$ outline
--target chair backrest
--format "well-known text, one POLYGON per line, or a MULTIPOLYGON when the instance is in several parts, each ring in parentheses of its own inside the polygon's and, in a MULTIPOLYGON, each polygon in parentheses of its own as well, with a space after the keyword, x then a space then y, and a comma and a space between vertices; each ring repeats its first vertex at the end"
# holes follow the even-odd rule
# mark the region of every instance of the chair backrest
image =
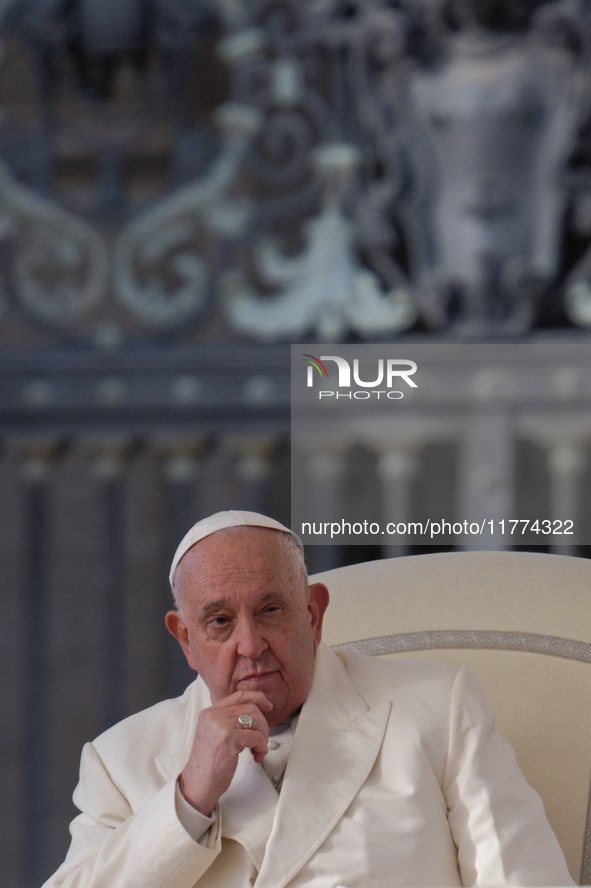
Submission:
POLYGON ((497 715, 499 732, 512 744, 526 778, 544 800, 547 816, 562 846, 573 878, 582 885, 591 883, 591 817, 589 790, 591 783, 591 562, 580 558, 524 552, 455 552, 402 557, 362 563, 317 574, 313 579, 327 583, 332 601, 325 618, 324 640, 331 644, 355 647, 374 655, 421 658, 466 665, 477 677, 497 715))

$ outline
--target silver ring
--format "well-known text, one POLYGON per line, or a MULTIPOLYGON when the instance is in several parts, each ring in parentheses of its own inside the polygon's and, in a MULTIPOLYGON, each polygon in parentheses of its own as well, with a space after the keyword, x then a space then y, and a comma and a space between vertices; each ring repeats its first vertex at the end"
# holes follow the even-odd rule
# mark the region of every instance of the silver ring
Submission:
POLYGON ((254 720, 252 715, 248 714, 242 714, 237 718, 242 728, 251 728, 254 720))

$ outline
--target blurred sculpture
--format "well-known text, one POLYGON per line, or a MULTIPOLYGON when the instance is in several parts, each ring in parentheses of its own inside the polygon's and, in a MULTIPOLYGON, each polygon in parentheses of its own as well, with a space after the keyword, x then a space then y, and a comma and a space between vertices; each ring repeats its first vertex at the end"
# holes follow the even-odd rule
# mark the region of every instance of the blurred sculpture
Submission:
POLYGON ((374 138, 366 148, 367 167, 378 171, 360 192, 356 213, 360 241, 373 264, 401 264, 425 323, 434 328, 450 327, 467 335, 518 334, 530 329, 539 318, 541 304, 559 289, 566 229, 572 210, 573 192, 567 169, 589 109, 589 30, 585 6, 575 2, 486 3, 466 1, 403 4, 357 2, 355 14, 347 25, 340 3, 319 1, 315 9, 327 19, 335 43, 348 58, 349 83, 359 120, 374 138))
POLYGON ((293 341, 301 339, 312 329, 321 341, 337 341, 347 335, 349 331, 368 337, 409 328, 417 316, 408 290, 401 287, 385 294, 376 276, 357 261, 353 244, 353 227, 343 210, 343 193, 356 166, 357 154, 347 145, 332 145, 318 150, 314 158, 314 165, 323 181, 325 195, 320 213, 307 226, 307 246, 299 257, 289 259, 280 253, 273 242, 264 243, 256 256, 262 278, 283 288, 282 295, 257 300, 247 289, 243 280, 234 273, 226 276, 225 281, 229 315, 237 329, 263 339, 290 337, 293 341))
POLYGON ((464 331, 477 334, 520 333, 530 328, 536 320, 539 301, 557 281, 569 191, 565 172, 581 124, 588 109, 589 71, 583 22, 568 16, 570 4, 543 5, 519 27, 497 31, 484 27, 481 14, 494 5, 462 2, 453 3, 459 30, 441 33, 439 52, 430 64, 413 66, 404 80, 401 124, 410 170, 416 184, 402 215, 414 259, 413 282, 428 324, 439 327, 454 322, 464 331))
MULTIPOLYGON (((44 196, 46 214, 65 202, 73 220, 84 217, 76 266, 79 282, 92 295, 81 300, 56 298, 50 312, 33 293, 25 297, 17 260, 22 222, 3 234, 18 304, 39 320, 62 328, 114 298, 134 322, 167 333, 197 328, 209 313, 223 309, 229 329, 254 339, 392 337, 416 325, 473 337, 521 335, 538 325, 591 324, 591 141, 589 137, 591 18, 588 0, 313 0, 305 5, 294 0, 122 0, 34 0, 24 5, 0 4, 0 30, 17 30, 33 50, 41 112, 32 128, 0 130, 0 155, 19 183, 44 196), (82 207, 55 184, 61 151, 93 168, 95 200, 82 207), (147 158, 165 173, 144 186, 149 197, 133 202, 127 182, 147 158), (85 271, 104 252, 108 265, 86 288, 85 271), (199 77, 194 72, 200 55, 207 59, 199 77)), ((41 295, 46 266, 49 290, 57 270, 41 262, 35 273, 41 295)))
MULTIPOLYGON (((289 2, 282 5, 285 44, 319 50, 336 73, 327 118, 316 138, 328 146, 342 141, 361 158, 338 205, 340 217, 349 230, 346 241, 350 274, 343 278, 344 261, 310 263, 328 236, 329 220, 324 209, 307 230, 309 245, 299 259, 292 258, 284 292, 255 303, 242 284, 233 283, 237 301, 230 305, 230 318, 237 328, 259 338, 299 336, 314 328, 321 339, 342 338, 348 332, 368 337, 403 330, 419 316, 429 328, 448 328, 467 336, 518 335, 532 328, 544 315, 560 317, 566 243, 581 236, 586 180, 573 184, 571 165, 589 109, 589 22, 586 4, 568 1, 507 3, 502 0, 394 3, 383 0, 315 0, 307 22, 289 2), (369 273, 384 298, 368 303, 355 294, 354 277, 369 273), (332 285, 333 320, 319 320, 326 312, 332 285), (354 322, 356 307, 364 323, 354 322), (401 293, 408 307, 400 312, 401 293)), ((300 88, 288 111, 305 121, 306 110, 316 106, 318 87, 300 50, 300 88)), ((591 288, 570 278, 565 309, 580 324, 591 314, 591 288)), ((297 196, 284 182, 283 211, 297 196)), ((263 117, 261 144, 268 136, 273 117, 263 117)), ((301 164, 315 165, 310 152, 298 154, 301 164)), ((268 281, 264 263, 257 264, 262 286, 268 281)), ((273 2, 260 5, 268 14, 279 7, 273 2)), ((267 57, 267 71, 278 64, 267 57)))

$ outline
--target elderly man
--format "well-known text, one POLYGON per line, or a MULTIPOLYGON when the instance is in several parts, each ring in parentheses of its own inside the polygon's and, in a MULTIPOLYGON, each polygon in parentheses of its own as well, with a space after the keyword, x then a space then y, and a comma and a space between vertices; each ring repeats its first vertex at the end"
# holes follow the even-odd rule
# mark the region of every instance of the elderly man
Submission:
POLYGON ((572 885, 561 850, 546 820, 541 801, 523 779, 510 748, 495 733, 492 718, 473 681, 461 670, 424 663, 377 661, 359 654, 338 655, 321 643, 322 622, 329 595, 323 584, 308 585, 299 539, 275 520, 250 512, 222 512, 196 524, 179 545, 170 573, 177 609, 166 615, 166 624, 199 676, 181 698, 165 701, 118 724, 85 747, 75 801, 82 813, 71 824, 72 842, 66 860, 44 888, 279 888, 300 886, 366 888, 391 886, 522 885, 572 885))

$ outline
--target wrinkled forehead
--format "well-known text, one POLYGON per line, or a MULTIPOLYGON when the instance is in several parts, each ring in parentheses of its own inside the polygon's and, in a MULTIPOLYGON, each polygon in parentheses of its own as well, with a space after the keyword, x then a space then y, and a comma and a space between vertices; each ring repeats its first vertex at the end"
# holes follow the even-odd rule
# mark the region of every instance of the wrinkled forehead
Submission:
POLYGON ((291 597, 307 585, 306 571, 301 551, 288 534, 271 529, 256 527, 233 527, 218 531, 198 542, 187 551, 177 566, 174 577, 174 592, 177 597, 181 595, 186 600, 189 595, 193 601, 214 600, 229 597, 236 601, 243 597, 256 597, 275 593, 291 597))

